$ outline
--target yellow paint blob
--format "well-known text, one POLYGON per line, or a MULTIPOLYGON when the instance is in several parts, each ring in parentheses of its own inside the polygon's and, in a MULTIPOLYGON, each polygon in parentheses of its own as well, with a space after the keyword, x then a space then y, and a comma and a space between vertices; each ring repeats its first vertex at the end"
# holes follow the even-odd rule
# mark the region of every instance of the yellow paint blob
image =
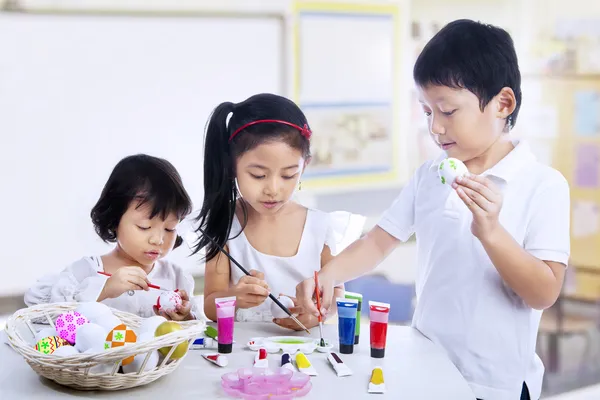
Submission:
POLYGON ((381 368, 378 367, 373 369, 371 378, 370 382, 376 385, 379 385, 384 383, 384 381, 383 372, 381 368))
POLYGON ((306 356, 302 353, 298 353, 296 356, 296 363, 298 367, 303 369, 306 368, 310 368, 311 366, 311 364, 306 356))

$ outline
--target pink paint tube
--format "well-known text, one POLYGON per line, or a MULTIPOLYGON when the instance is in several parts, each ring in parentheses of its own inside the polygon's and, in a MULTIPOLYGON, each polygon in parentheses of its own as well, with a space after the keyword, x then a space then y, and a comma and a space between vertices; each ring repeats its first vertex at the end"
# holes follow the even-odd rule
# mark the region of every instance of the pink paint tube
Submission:
POLYGON ((236 297, 228 297, 224 298, 216 298, 215 300, 217 316, 218 346, 218 353, 231 353, 233 345, 234 319, 235 315, 236 297))
POLYGON ((370 314, 370 333, 371 357, 376 358, 383 358, 385 354, 388 322, 390 308, 390 304, 377 302, 373 301, 369 301, 370 314))

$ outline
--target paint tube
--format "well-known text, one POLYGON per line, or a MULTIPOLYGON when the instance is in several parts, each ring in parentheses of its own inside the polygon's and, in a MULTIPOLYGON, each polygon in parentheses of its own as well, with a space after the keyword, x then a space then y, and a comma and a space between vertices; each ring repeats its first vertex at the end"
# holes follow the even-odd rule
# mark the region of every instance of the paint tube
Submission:
POLYGON ((368 392, 371 393, 385 393, 385 385, 384 380, 383 371, 381 367, 375 367, 372 371, 371 378, 369 383, 368 392))
POLYGON ((228 365, 228 361, 227 357, 218 353, 206 353, 201 355, 210 362, 221 367, 224 367, 228 365))
POLYGON ((300 352, 299 351, 296 355, 296 366, 300 372, 301 372, 310 376, 316 376, 318 375, 314 367, 313 367, 308 359, 304 353, 300 352))
POLYGON ((333 367, 336 372, 337 376, 340 377, 352 375, 352 371, 350 369, 341 359, 336 353, 329 353, 327 358, 333 367))
POLYGON ((219 353, 231 353, 233 345, 234 319, 235 314, 236 298, 234 295, 233 297, 217 298, 215 300, 217 314, 218 348, 219 353))
POLYGON ((254 362, 254 367, 257 368, 268 368, 268 365, 267 352, 265 348, 261 348, 257 351, 254 362))
POLYGON ((201 337, 195 339, 190 346, 191 351, 192 350, 203 349, 216 349, 217 347, 217 341, 209 337, 205 338, 206 337, 201 337))
POLYGON ((292 360, 290 354, 288 353, 283 353, 281 359, 281 367, 286 368, 292 371, 293 372, 297 371, 292 363, 292 360))

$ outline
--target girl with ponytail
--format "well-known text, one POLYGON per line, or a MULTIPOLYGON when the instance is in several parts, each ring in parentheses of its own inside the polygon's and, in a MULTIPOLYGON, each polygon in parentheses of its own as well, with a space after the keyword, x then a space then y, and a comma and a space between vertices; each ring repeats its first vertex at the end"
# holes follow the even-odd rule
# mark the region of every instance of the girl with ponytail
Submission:
MULTIPOLYGON (((204 199, 197 221, 200 227, 195 252, 205 249, 206 265, 204 295, 204 312, 209 319, 216 320, 215 298, 233 296, 237 298, 236 320, 241 321, 270 321, 291 329, 301 329, 289 318, 273 319, 268 292, 293 297, 297 283, 311 276, 331 259, 338 250, 339 237, 345 232, 351 219, 349 213, 326 213, 305 207, 291 200, 311 159, 310 142, 312 132, 304 114, 295 103, 286 98, 272 94, 257 94, 238 104, 225 102, 215 108, 207 125, 204 154, 204 199), (222 254, 211 238, 222 246, 250 272, 252 276, 246 276, 222 254)), ((318 325, 317 318, 294 306, 291 310, 309 328, 318 325)), ((343 296, 343 287, 339 287, 334 296, 343 296)))

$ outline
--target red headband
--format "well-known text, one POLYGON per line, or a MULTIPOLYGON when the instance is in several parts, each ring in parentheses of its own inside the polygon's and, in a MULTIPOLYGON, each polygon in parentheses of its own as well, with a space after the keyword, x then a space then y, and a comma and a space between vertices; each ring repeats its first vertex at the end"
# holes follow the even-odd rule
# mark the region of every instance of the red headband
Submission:
POLYGON ((245 124, 233 132, 229 139, 230 143, 236 135, 243 130, 248 127, 254 125, 262 123, 278 123, 290 126, 300 131, 300 134, 306 138, 306 139, 310 140, 312 133, 306 123, 302 128, 298 125, 288 122, 280 120, 268 119, 260 120, 255 121, 245 124))

